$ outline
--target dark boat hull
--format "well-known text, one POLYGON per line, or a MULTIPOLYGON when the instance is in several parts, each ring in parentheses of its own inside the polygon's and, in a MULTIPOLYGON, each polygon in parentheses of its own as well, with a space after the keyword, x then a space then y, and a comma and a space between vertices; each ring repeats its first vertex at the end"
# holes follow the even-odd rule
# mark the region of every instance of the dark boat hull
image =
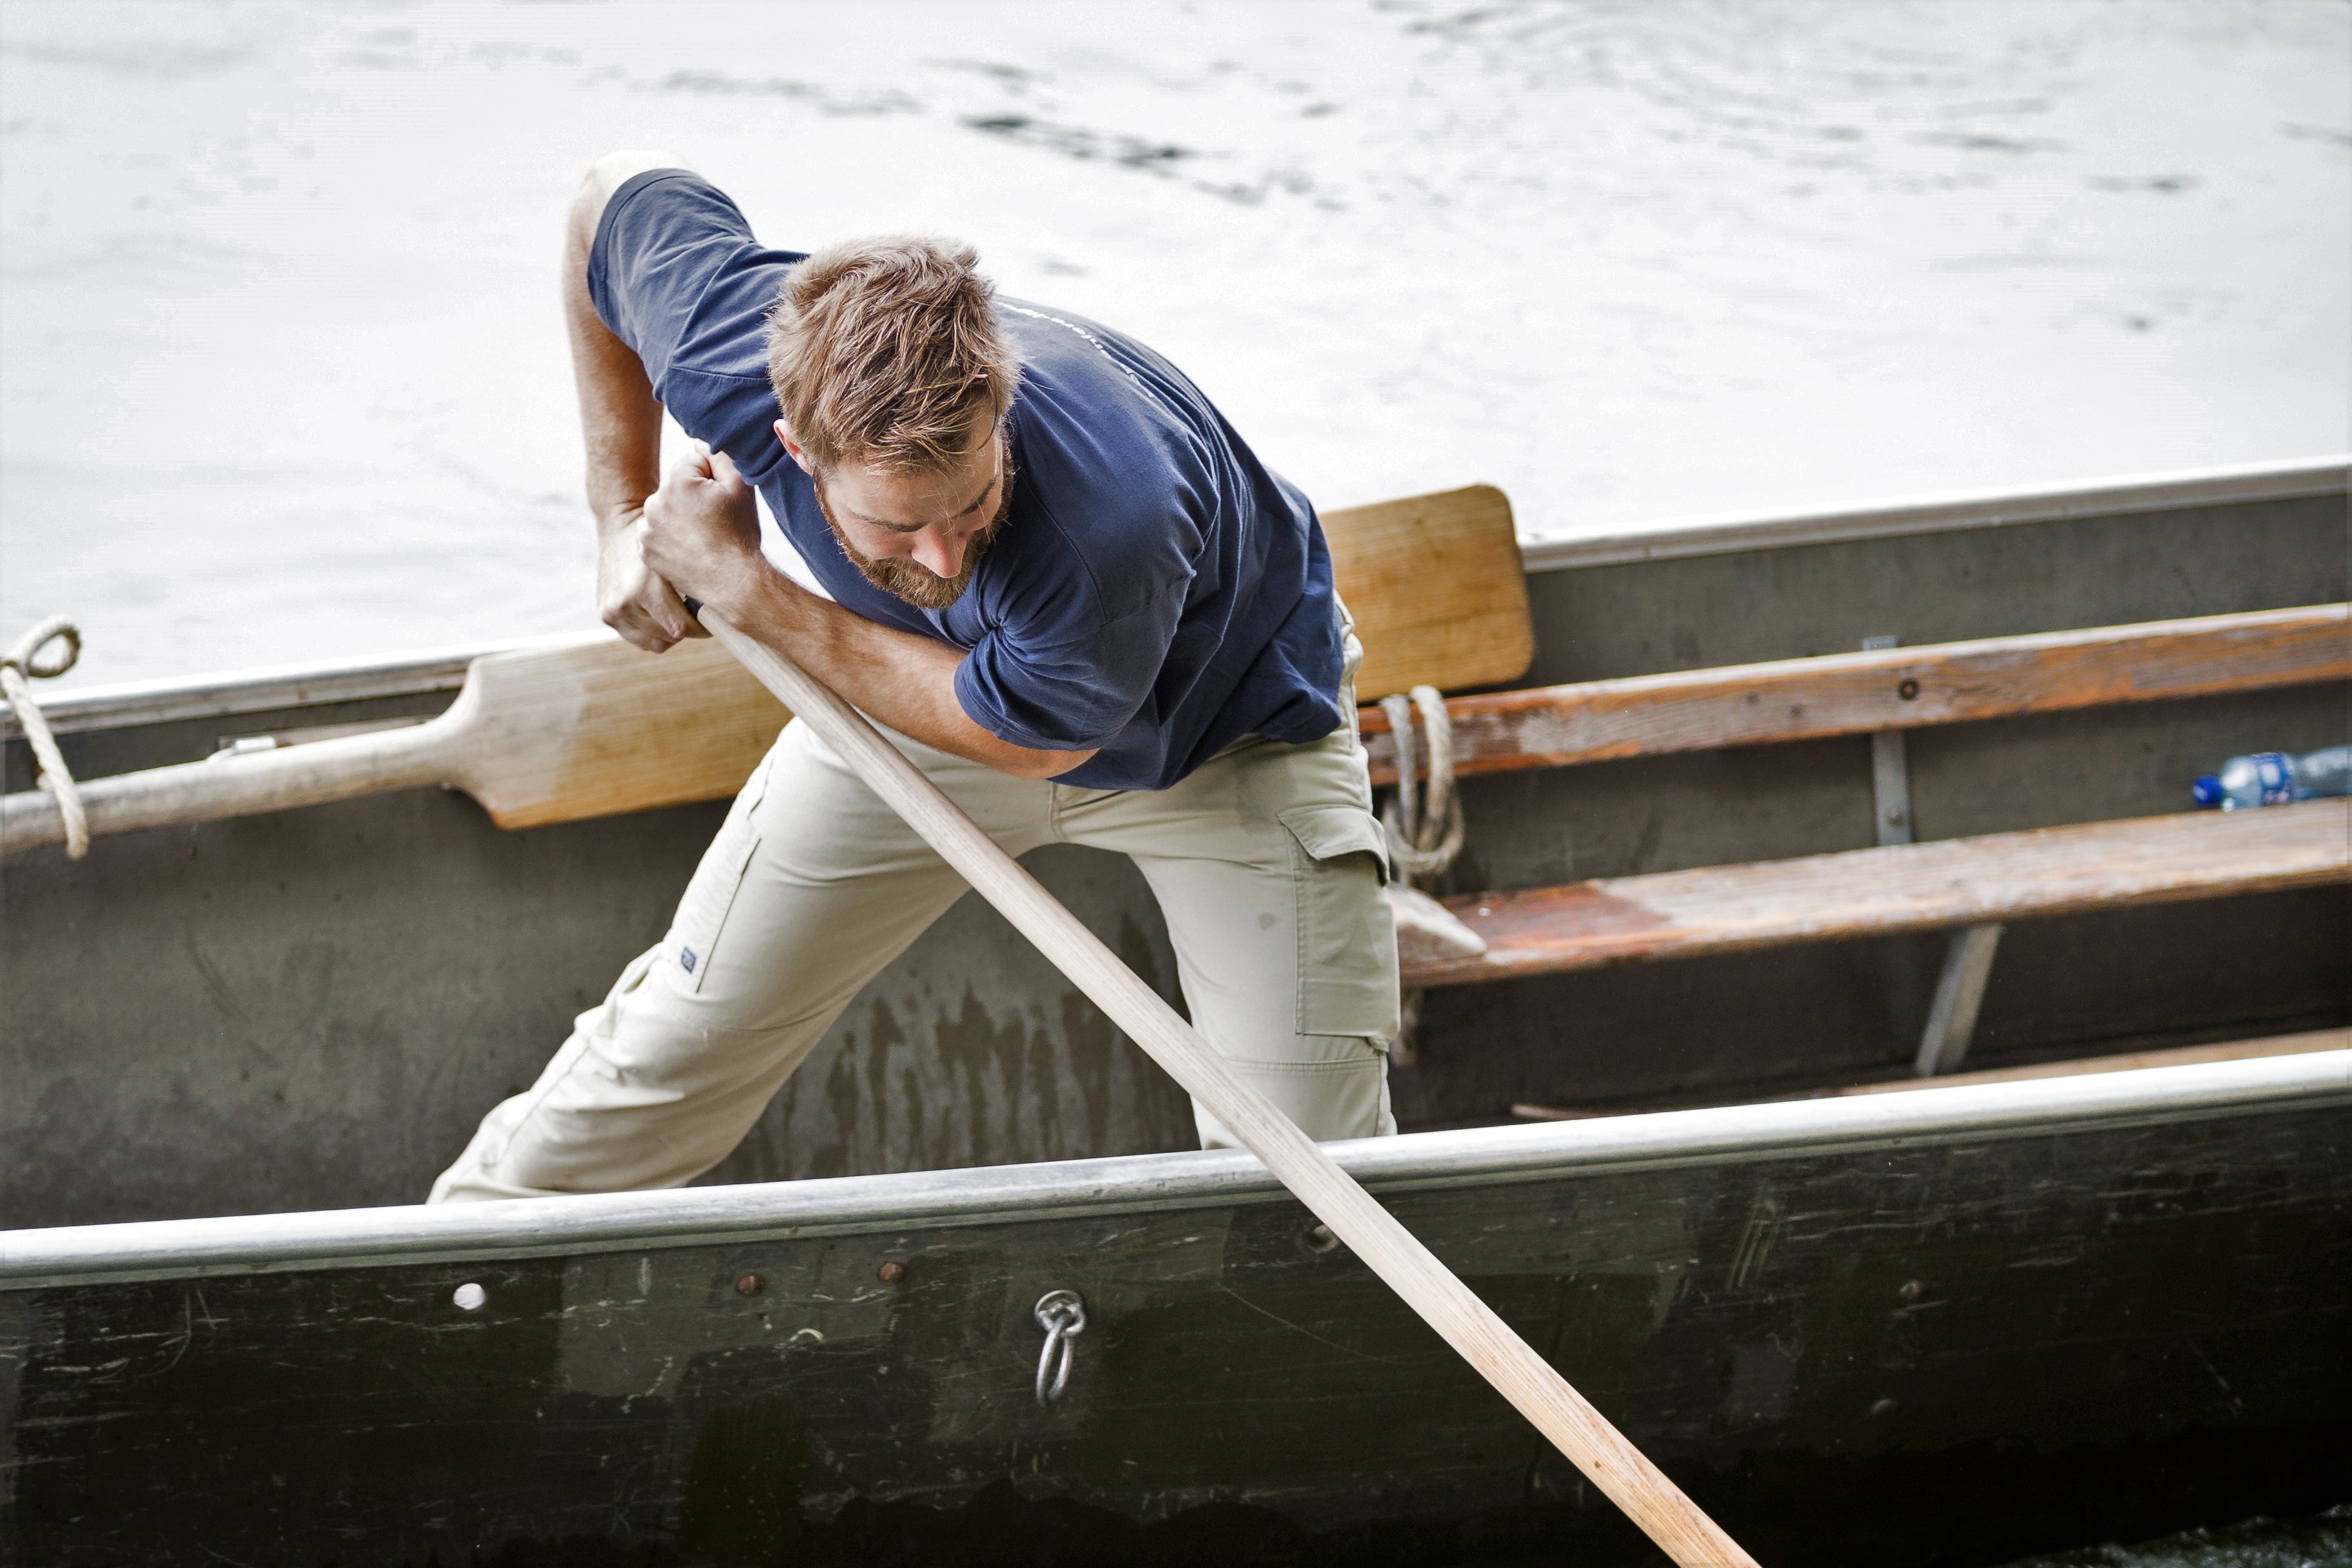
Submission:
MULTIPOLYGON (((1613 1510, 1344 1251, 1317 1252, 1306 1214, 1234 1156, 1179 1156, 560 1202, 533 1234, 497 1212, 400 1211, 21 1233, 0 1271, 16 1384, 12 1562, 771 1562, 921 1560, 985 1526, 1015 1562, 1075 1531, 1099 1543, 1380 1554, 1411 1542, 1413 1561, 1537 1545, 1573 1562, 1647 1561, 1613 1510), (1033 1398, 1039 1295, 1076 1289, 1090 1311, 1068 1394, 1049 1411, 1033 1398), (468 1281, 488 1294, 475 1313, 452 1302, 468 1281)), ((2145 1535, 2227 1510, 2305 1510, 2341 1500, 2352 1415, 2352 1052, 2123 1075, 1695 1112, 1348 1146, 1349 1161, 1438 1253, 1767 1563, 1973 1564, 2098 1533, 2145 1535)))

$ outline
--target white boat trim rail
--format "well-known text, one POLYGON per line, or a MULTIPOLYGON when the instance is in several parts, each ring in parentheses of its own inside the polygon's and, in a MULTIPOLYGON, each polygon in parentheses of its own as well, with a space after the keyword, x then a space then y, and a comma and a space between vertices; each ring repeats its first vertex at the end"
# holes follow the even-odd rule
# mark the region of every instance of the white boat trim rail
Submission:
POLYGON ((2117 477, 2031 490, 1978 491, 1892 499, 1804 514, 1723 514, 1637 527, 1619 532, 1523 540, 1522 559, 1529 574, 1722 553, 2104 516, 2119 516, 2220 505, 2340 495, 2352 491, 2352 453, 2156 475, 2117 477))
MULTIPOLYGON (((1042 1221, 1058 1217, 1287 1201, 1280 1184, 1245 1152, 1204 1152, 536 1200, 236 1216, 0 1231, 0 1291, 84 1284, 601 1253, 1042 1221)), ((2352 1049, 1921 1090, 1902 1095, 1826 1098, 1354 1141, 1330 1147, 1337 1162, 1375 1193, 1546 1180, 1637 1168, 1692 1167, 1864 1150, 2060 1135, 2075 1131, 2352 1105, 2352 1049)))

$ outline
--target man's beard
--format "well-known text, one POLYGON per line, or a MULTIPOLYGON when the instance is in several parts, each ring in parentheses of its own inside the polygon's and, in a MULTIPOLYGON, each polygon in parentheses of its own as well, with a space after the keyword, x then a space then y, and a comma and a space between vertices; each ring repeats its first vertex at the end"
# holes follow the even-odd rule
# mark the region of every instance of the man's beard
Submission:
POLYGON ((966 542, 961 570, 953 578, 943 578, 910 559, 875 559, 861 552, 851 542, 833 515, 821 481, 813 486, 818 505, 841 551, 870 584, 919 609, 944 610, 958 603, 967 589, 986 550, 1002 529, 1012 505, 1015 475, 1009 449, 1003 456, 1002 496, 998 509, 987 526, 966 542))

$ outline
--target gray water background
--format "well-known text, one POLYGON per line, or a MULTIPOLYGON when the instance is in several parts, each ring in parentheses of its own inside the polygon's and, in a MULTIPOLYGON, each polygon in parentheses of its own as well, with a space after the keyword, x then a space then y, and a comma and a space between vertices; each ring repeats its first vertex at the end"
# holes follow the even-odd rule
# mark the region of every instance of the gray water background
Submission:
POLYGON ((851 4, 0 2, 0 637, 52 611, 75 614, 90 636, 79 684, 494 639, 593 625, 581 459, 552 281, 560 216, 585 163, 614 145, 670 146, 734 192, 765 238, 795 247, 877 230, 965 235, 1008 292, 1101 317, 1158 345, 1194 375, 1267 457, 1328 507, 1486 479, 1510 491, 1528 537, 1568 537, 1635 523, 2304 456, 2352 446, 2352 8, 2338 0, 1506 0, 1473 6, 1371 0, 1129 5, 901 0, 851 4))

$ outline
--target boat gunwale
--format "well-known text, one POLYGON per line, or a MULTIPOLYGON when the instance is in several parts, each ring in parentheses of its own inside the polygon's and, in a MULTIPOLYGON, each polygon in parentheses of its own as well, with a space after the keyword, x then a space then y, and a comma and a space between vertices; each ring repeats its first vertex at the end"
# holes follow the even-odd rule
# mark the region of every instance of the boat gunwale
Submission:
POLYGON ((1522 560, 1529 574, 1707 555, 2099 517, 2179 510, 2207 505, 2301 499, 2352 493, 2352 453, 2329 455, 2153 474, 2117 476, 2019 490, 1975 490, 1869 500, 1822 511, 1713 514, 1621 531, 1522 541, 1522 560))
MULTIPOLYGON (((1246 1152, 1213 1151, 438 1206, 419 1205, 48 1227, 0 1232, 0 1292, 79 1285, 511 1259, 944 1229, 1290 1201, 1281 1185, 1246 1152)), ((2352 1103, 2352 1048, 2264 1058, 1932 1089, 1897 1096, 1829 1097, 1354 1141, 1326 1146, 1343 1167, 1378 1194, 1628 1172, 2036 1137, 2352 1103)))
MULTIPOLYGON (((1607 533, 1521 541, 1522 563, 1528 574, 2099 516, 2176 510, 2205 505, 2352 494, 2352 453, 2099 479, 2021 490, 1980 491, 1871 501, 1823 510, 1698 516, 1607 533)), ((53 731, 72 733, 457 689, 476 657, 607 641, 611 632, 581 630, 361 658, 65 689, 41 703, 53 731)), ((22 734, 9 704, 0 700, 0 739, 22 734)))

